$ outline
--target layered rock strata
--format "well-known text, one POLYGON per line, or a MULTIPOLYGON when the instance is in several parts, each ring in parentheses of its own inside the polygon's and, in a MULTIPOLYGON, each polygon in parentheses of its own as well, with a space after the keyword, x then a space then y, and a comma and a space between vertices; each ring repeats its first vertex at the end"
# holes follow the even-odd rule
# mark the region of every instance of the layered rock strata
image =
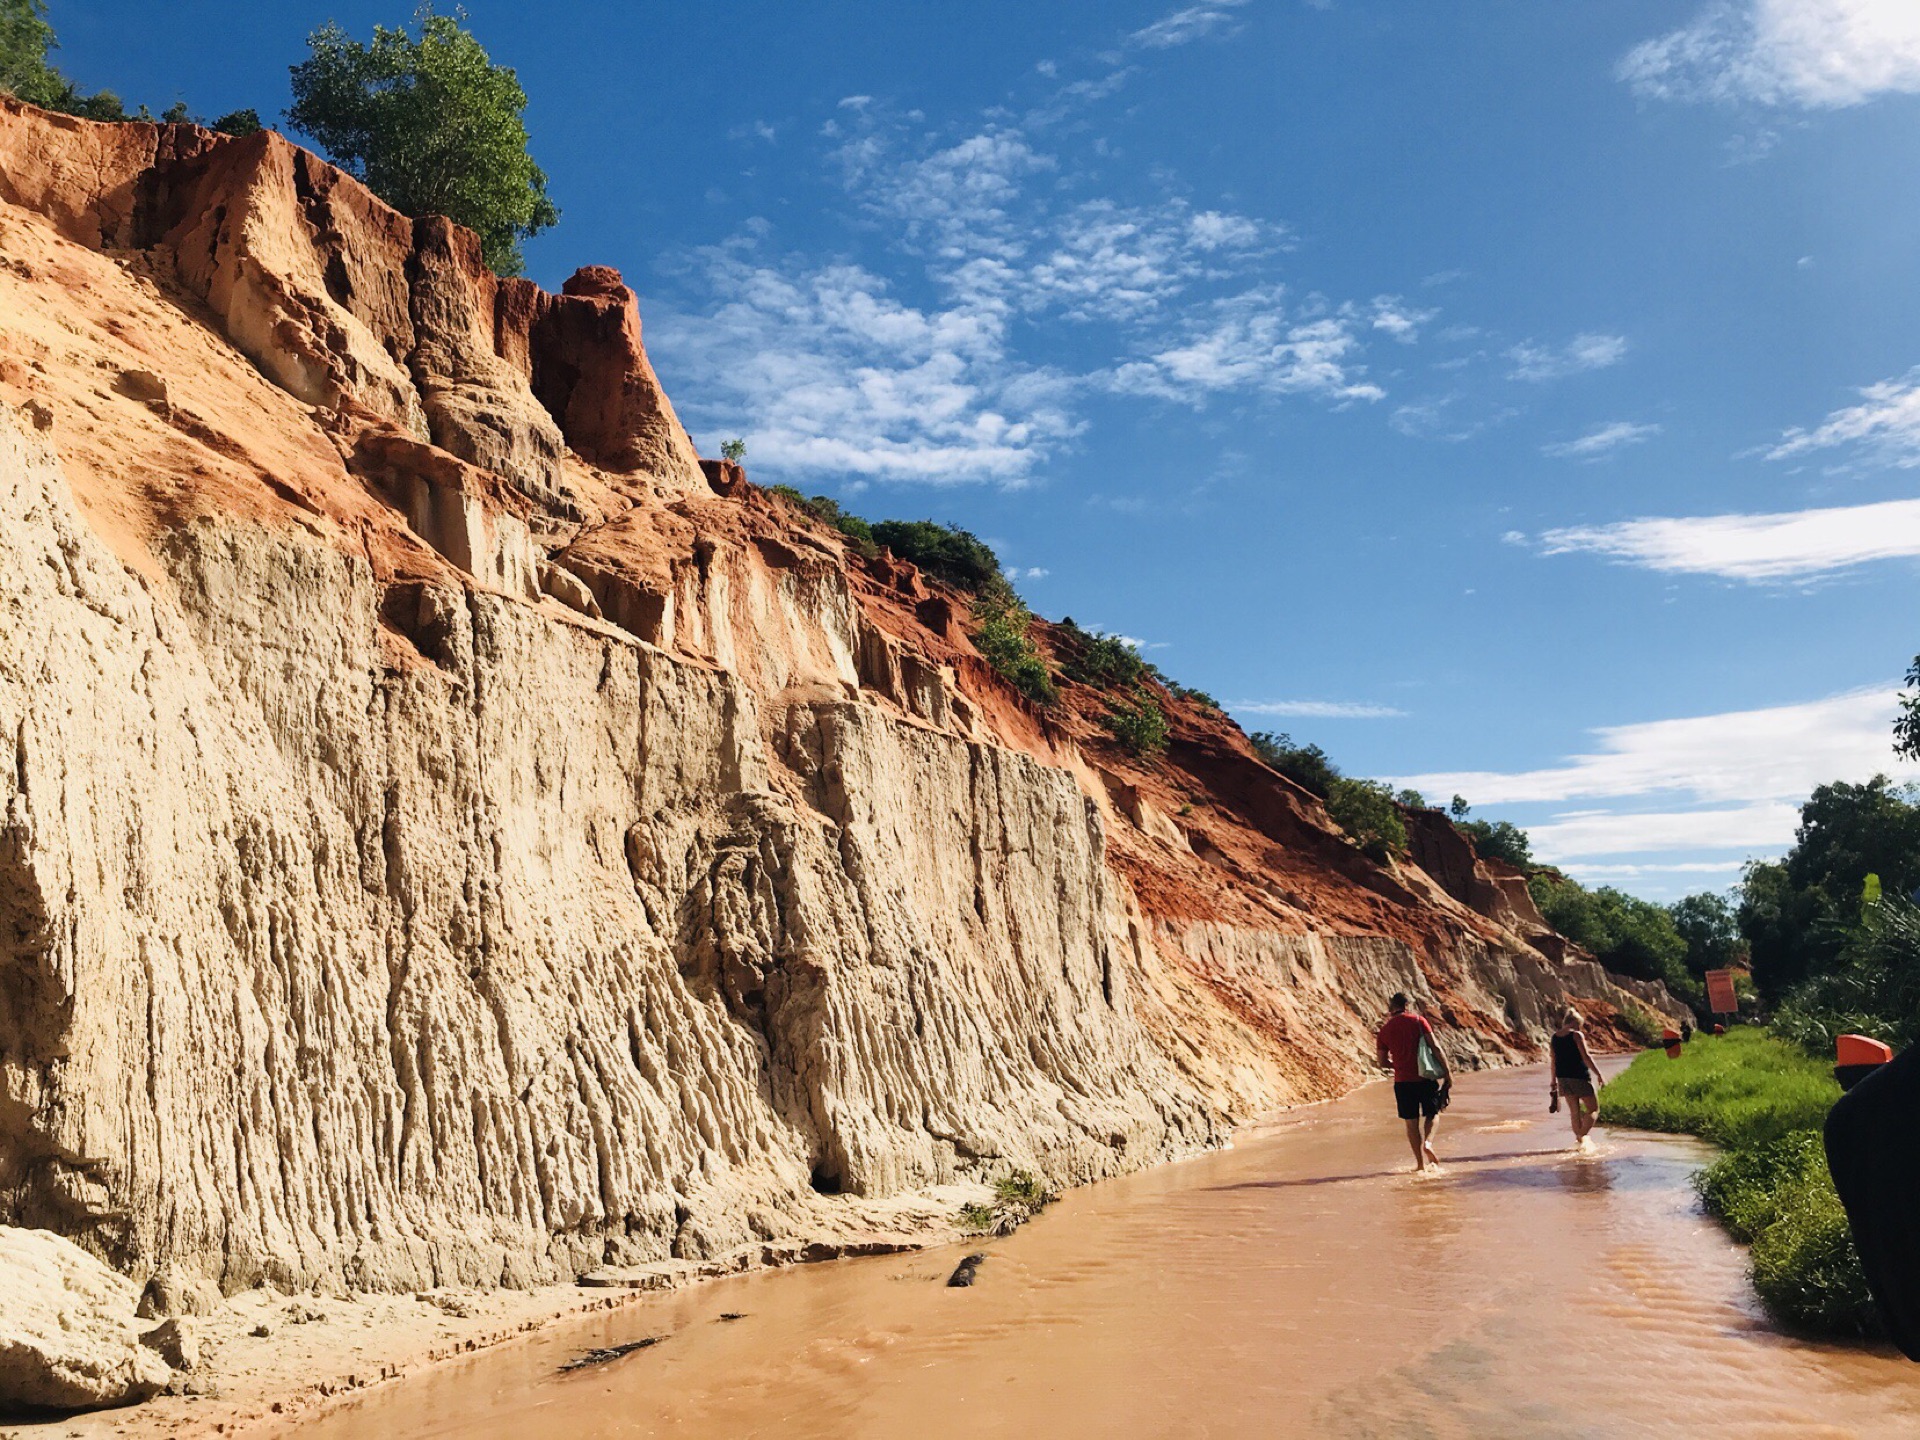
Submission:
POLYGON ((0 1223, 47 1227, 171 1289, 532 1284, 619 1264, 716 1258, 883 1227, 929 1187, 1021 1169, 1073 1184, 1220 1143, 1236 1119, 1355 1083, 1384 991, 1426 995, 1462 1063, 1532 1055, 1548 1010, 1578 995, 1604 1019, 1630 997, 1591 962, 1570 961, 1472 852, 1381 867, 1346 842, 1313 799, 1264 767, 1223 717, 1167 695, 1175 740, 1166 758, 1128 757, 1104 733, 1105 695, 1081 685, 1041 712, 1001 685, 967 640, 966 600, 886 555, 870 561, 724 464, 699 462, 643 352, 636 299, 611 270, 583 270, 558 296, 486 274, 465 231, 396 215, 349 178, 269 133, 234 141, 186 126, 101 125, 0 102, 0 745, 0 1223))

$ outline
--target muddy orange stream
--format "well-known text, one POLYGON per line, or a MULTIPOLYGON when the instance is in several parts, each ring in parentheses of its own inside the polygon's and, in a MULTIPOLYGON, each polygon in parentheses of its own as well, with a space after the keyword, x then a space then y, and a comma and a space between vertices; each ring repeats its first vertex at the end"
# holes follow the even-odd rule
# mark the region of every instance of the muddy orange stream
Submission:
POLYGON ((1465 1077, 1439 1131, 1445 1173, 1416 1179, 1388 1094, 1378 1086, 1242 1136, 1234 1149, 1075 1193, 1015 1236, 992 1242, 973 1289, 944 1286, 961 1250, 838 1263, 723 1281, 564 1327, 373 1393, 303 1429, 306 1435, 516 1437, 586 1440, 602 1436, 969 1437, 1009 1435, 1575 1437, 1646 1433, 1820 1436, 1920 1434, 1920 1369, 1888 1353, 1807 1344, 1779 1335, 1762 1320, 1742 1277, 1744 1257, 1696 1207, 1687 1178, 1706 1152, 1690 1141, 1599 1130, 1593 1154, 1570 1154, 1564 1115, 1548 1116, 1540 1071, 1465 1077), (577 1352, 651 1335, 664 1342, 602 1366, 562 1376, 557 1367, 577 1352))

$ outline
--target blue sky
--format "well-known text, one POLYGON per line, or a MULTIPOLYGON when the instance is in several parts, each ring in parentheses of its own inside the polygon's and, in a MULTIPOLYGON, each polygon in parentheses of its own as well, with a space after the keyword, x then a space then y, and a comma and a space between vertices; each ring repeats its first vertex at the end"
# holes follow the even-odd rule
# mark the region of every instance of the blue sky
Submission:
MULTIPOLYGON (((473 0, 471 26, 526 84, 533 140, 564 221, 528 246, 530 274, 552 286, 583 263, 617 264, 639 292, 653 358, 704 452, 740 434, 755 478, 831 493, 863 514, 948 519, 993 540, 1036 611, 1136 637, 1167 673, 1222 698, 1245 724, 1320 742, 1349 773, 1390 777, 1529 826, 1539 852, 1585 878, 1661 899, 1730 883, 1747 856, 1778 853, 1812 784, 1896 769, 1886 739, 1896 681, 1920 643, 1914 558, 1920 551, 1920 6, 1908 0, 1462 0, 1108 0, 1107 4, 515 5, 473 0)), ((405 17, 402 5, 53 3, 69 73, 154 107, 279 110, 306 31, 333 17, 358 34, 405 17)))

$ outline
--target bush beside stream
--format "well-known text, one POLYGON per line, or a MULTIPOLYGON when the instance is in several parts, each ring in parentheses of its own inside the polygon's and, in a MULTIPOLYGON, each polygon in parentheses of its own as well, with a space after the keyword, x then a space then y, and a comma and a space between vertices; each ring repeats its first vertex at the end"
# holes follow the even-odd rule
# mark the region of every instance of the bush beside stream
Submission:
POLYGON ((1858 1337, 1877 1333, 1877 1317, 1828 1168, 1818 1130, 1839 1092, 1829 1066, 1797 1047, 1761 1031, 1741 1029, 1722 1037, 1697 1036, 1674 1061, 1657 1051, 1644 1054, 1602 1091, 1602 1120, 1609 1124, 1700 1136, 1724 1148, 1724 1155, 1694 1178, 1705 1207, 1738 1239, 1750 1243, 1750 1273, 1756 1291, 1769 1313, 1784 1326, 1819 1335, 1858 1337))

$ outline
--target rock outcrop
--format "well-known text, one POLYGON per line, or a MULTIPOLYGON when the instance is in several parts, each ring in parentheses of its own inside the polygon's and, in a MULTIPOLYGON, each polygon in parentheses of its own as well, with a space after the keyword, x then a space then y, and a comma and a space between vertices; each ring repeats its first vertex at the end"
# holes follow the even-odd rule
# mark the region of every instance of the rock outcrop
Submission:
POLYGON ((0 1222, 58 1230, 164 1298, 252 1285, 403 1288, 566 1279, 610 1265, 715 1260, 871 1232, 927 1187, 1024 1168, 1067 1185, 1219 1144, 1237 1119, 1359 1080, 1381 994, 1402 987, 1425 996, 1462 1064, 1533 1055, 1548 1011, 1578 995, 1603 1019, 1630 997, 1595 965, 1548 954, 1510 887, 1471 855, 1383 866, 1364 857, 1220 715, 1168 694, 1174 744, 1161 760, 1126 756, 1103 729, 1107 696, 1081 685, 1041 713, 999 682, 966 637, 966 600, 888 556, 862 561, 836 533, 694 452, 643 353, 636 299, 610 270, 582 270, 558 297, 484 272, 473 237, 439 220, 411 221, 274 134, 231 140, 186 126, 98 125, 0 101, 0 773, 0 1222))
POLYGON ((0 1415, 35 1410, 77 1410, 123 1405, 150 1398, 170 1383, 174 1371, 160 1351, 172 1349, 184 1369, 199 1358, 190 1338, 176 1332, 161 1337, 158 1347, 142 1343, 149 1326, 135 1316, 138 1287, 59 1234, 0 1226, 0 1415))

